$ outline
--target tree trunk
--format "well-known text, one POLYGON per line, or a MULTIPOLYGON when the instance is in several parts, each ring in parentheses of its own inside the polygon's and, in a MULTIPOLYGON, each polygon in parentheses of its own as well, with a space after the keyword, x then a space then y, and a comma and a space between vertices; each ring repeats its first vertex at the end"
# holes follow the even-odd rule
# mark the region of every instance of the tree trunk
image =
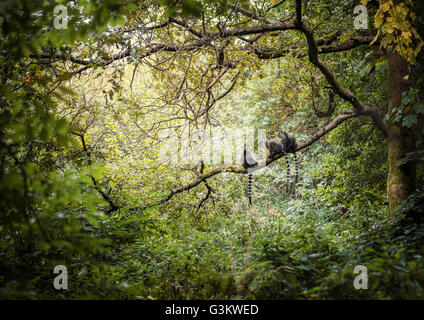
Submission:
MULTIPOLYGON (((393 212, 398 205, 414 192, 415 188, 415 181, 416 170, 414 162, 409 162, 403 165, 399 165, 399 162, 405 157, 407 153, 415 150, 415 142, 412 130, 402 126, 400 123, 395 123, 388 126, 388 135, 387 139, 388 147, 388 164, 389 168, 387 184, 387 193, 390 211, 393 212)), ((408 91, 410 87, 409 82, 405 77, 408 73, 408 68, 404 59, 398 53, 391 52, 386 54, 389 65, 388 77, 389 85, 389 114, 401 104, 402 93, 408 91)))

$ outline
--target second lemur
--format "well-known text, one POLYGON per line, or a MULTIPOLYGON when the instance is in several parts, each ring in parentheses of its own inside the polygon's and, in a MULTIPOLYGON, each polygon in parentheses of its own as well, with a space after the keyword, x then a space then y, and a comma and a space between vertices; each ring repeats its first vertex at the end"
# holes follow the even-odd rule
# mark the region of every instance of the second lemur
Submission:
MULTIPOLYGON (((282 130, 281 129, 278 133, 278 134, 281 139, 285 154, 289 153, 293 153, 294 158, 295 174, 295 183, 297 183, 298 179, 298 165, 297 161, 296 152, 297 145, 296 140, 294 136, 282 130)), ((288 171, 288 176, 290 172, 289 169, 287 157, 286 158, 288 171)))
POLYGON ((285 144, 282 139, 277 138, 273 138, 265 141, 261 141, 262 145, 265 145, 267 149, 268 149, 270 153, 269 157, 271 158, 269 159, 274 159, 274 157, 280 154, 283 154, 286 160, 287 169, 286 182, 286 190, 287 194, 289 192, 290 180, 290 169, 289 162, 286 149, 285 144))

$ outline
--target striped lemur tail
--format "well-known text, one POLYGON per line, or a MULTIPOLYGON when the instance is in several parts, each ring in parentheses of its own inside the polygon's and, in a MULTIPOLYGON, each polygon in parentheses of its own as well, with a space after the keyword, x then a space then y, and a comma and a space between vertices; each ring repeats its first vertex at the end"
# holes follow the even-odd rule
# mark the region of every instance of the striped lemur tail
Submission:
POLYGON ((296 140, 294 136, 284 131, 280 130, 278 134, 281 139, 283 146, 286 159, 287 167, 287 184, 286 189, 287 193, 289 191, 290 177, 290 169, 288 160, 287 153, 293 153, 294 158, 295 176, 295 184, 297 183, 298 179, 298 164, 296 154, 296 149, 297 145, 296 140))
POLYGON ((289 193, 290 183, 290 168, 289 161, 287 153, 285 153, 286 164, 287 168, 286 179, 286 193, 289 193))
POLYGON ((297 160, 296 153, 293 153, 294 159, 295 175, 295 183, 299 182, 298 181, 298 164, 297 160))
MULTIPOLYGON (((257 161, 248 149, 249 148, 245 147, 241 158, 241 162, 242 166, 246 169, 248 169, 257 165, 257 161)), ((252 203, 252 194, 253 174, 250 172, 248 172, 248 193, 249 205, 253 204, 252 203)))
POLYGON ((252 189, 253 177, 252 173, 249 173, 248 176, 248 193, 249 205, 253 204, 252 203, 252 189))

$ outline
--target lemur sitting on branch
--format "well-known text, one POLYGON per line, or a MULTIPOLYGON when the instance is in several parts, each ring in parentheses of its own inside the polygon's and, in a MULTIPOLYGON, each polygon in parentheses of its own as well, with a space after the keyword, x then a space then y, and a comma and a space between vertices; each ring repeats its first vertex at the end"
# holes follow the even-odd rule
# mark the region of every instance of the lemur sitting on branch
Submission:
POLYGON ((287 169, 286 180, 287 178, 286 187, 286 192, 289 193, 290 179, 290 167, 288 158, 287 153, 294 153, 295 179, 295 183, 297 183, 298 177, 298 165, 296 156, 295 151, 296 153, 296 140, 294 136, 284 131, 281 130, 278 132, 279 138, 275 138, 264 141, 260 141, 260 143, 265 144, 266 148, 268 149, 270 153, 269 157, 272 159, 281 154, 283 154, 286 160, 287 169))

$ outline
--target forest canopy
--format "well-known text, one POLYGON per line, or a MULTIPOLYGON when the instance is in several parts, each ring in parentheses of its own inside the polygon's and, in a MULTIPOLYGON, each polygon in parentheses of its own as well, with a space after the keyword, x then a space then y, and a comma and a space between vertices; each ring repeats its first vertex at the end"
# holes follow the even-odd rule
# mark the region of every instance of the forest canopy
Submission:
POLYGON ((423 44, 424 5, 421 1, 374 0, 351 1, 303 0, 102 0, 46 1, 4 0, 0 3, 0 298, 5 299, 422 299, 424 295, 424 243, 423 44), (57 265, 67 273, 66 285, 57 287, 57 265), (358 266, 367 270, 367 278, 357 286, 358 266), (256 159, 245 161, 248 153, 256 159))

